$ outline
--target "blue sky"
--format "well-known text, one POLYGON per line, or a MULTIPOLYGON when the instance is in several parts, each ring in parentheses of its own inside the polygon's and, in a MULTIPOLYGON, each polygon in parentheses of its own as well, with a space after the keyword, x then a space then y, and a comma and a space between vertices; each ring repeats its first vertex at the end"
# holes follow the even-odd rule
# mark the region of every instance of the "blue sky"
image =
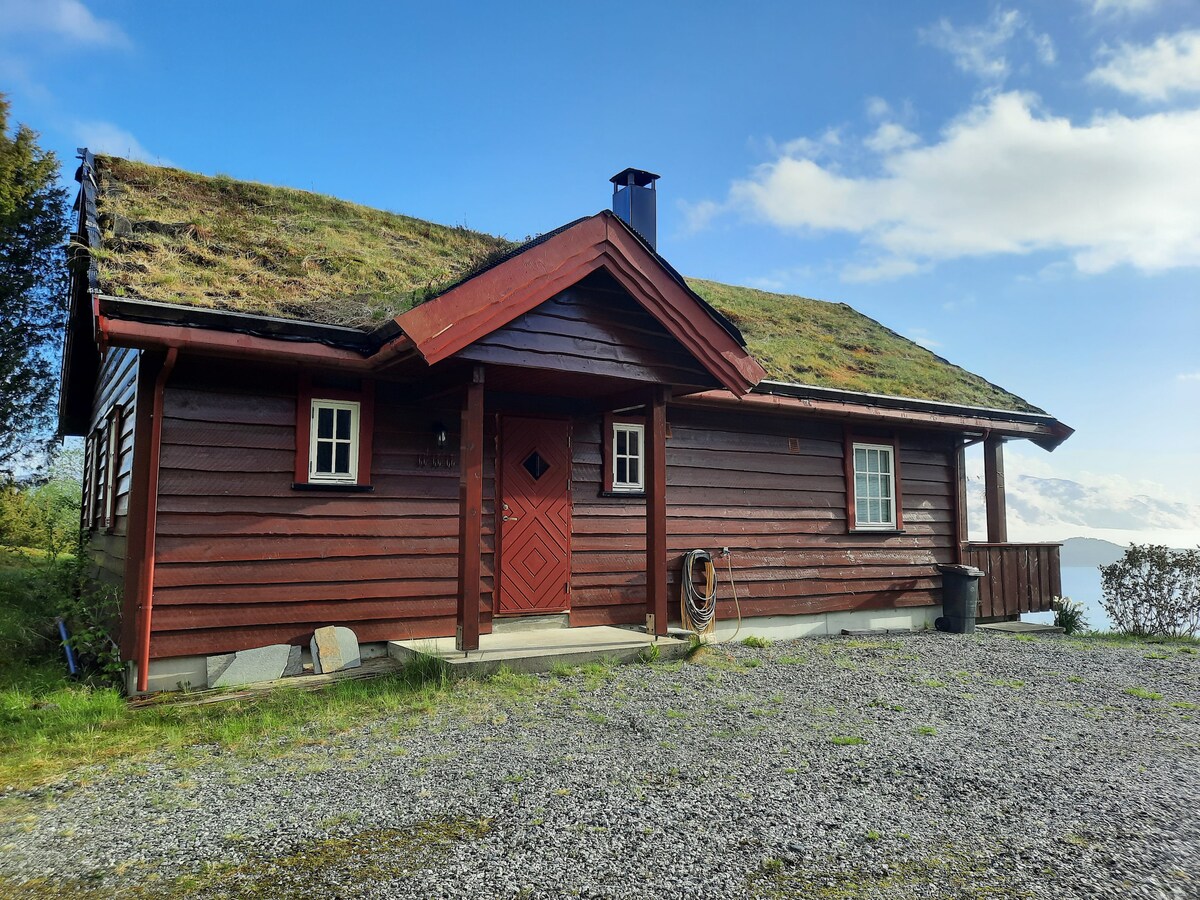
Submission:
POLYGON ((1030 492, 1030 510, 1013 524, 1017 535, 1049 538, 1066 525, 1090 526, 1086 509, 1125 509, 1127 530, 1200 539, 1200 56, 1200 6, 1190 0, 1064 0, 1054 3, 719 4, 715 3, 373 4, 0 0, 0 84, 15 112, 67 161, 77 146, 328 193, 408 214, 520 238, 608 206, 610 175, 629 164, 661 173, 659 249, 685 274, 846 302, 1050 411, 1079 432, 1052 456, 1023 443, 1009 445, 1010 486, 1030 492), (1059 480, 1076 482, 1089 499, 1068 516, 1059 480))

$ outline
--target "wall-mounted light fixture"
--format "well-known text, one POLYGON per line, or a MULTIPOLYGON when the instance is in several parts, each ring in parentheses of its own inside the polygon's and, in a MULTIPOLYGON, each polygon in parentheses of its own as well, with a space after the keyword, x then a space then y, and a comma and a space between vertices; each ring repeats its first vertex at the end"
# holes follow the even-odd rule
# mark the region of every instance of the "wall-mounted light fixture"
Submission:
POLYGON ((417 459, 418 468, 453 468, 455 464, 455 456, 448 451, 448 433, 444 424, 439 421, 434 421, 431 426, 432 446, 429 452, 420 454, 417 459))

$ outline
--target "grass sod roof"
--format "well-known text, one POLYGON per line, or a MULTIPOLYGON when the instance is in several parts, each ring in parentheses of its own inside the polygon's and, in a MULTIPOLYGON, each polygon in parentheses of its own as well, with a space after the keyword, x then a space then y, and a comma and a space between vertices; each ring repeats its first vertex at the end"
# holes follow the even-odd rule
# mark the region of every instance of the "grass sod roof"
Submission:
MULTIPOLYGON (((105 245, 95 253, 101 292, 117 296, 350 326, 371 326, 387 320, 514 250, 514 242, 460 227, 444 226, 318 194, 216 176, 212 177, 105 156, 96 156, 97 205, 105 245)), ((690 287, 737 326, 771 380, 1009 410, 1041 412, 1026 401, 945 360, 845 305, 689 278, 690 287)))

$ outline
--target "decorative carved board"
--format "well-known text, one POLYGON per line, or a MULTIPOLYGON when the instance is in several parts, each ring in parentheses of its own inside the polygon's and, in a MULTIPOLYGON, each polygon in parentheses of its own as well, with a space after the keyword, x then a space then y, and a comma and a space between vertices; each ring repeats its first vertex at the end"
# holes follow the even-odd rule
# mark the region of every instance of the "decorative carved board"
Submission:
POLYGON ((499 559, 499 594, 497 614, 510 615, 566 611, 569 607, 570 547, 571 526, 569 422, 560 420, 504 416, 501 422, 500 460, 499 559))

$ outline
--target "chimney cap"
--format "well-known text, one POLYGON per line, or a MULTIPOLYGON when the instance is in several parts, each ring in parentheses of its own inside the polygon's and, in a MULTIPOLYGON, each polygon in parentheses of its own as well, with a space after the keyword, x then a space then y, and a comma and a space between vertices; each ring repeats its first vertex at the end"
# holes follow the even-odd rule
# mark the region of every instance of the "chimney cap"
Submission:
POLYGON ((660 178, 660 176, 645 170, 629 167, 615 175, 609 180, 616 186, 632 185, 640 187, 652 186, 654 182, 660 178))

